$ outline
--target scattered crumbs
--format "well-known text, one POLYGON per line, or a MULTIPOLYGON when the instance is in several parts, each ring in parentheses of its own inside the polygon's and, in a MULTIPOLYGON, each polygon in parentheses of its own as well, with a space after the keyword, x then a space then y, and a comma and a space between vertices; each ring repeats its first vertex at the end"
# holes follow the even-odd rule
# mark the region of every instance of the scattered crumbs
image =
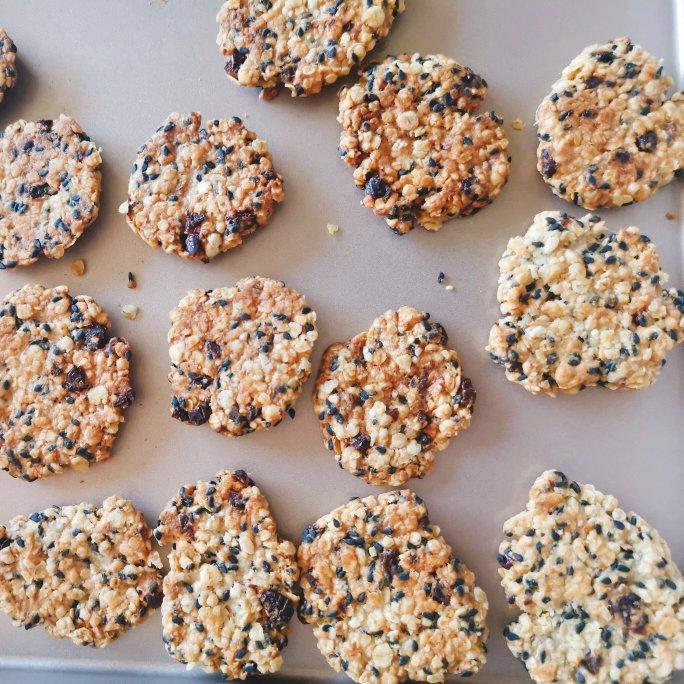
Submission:
POLYGON ((449 284, 445 286, 445 290, 449 291, 453 291, 454 290, 454 286, 453 284, 449 284))
POLYGON ((444 272, 440 271, 438 274, 437 278, 437 282, 440 284, 443 283, 444 280, 446 276, 444 272))
POLYGON ((128 199, 120 204, 118 208, 118 213, 126 215, 128 212, 128 199))
POLYGON ((137 318, 139 312, 139 308, 135 305, 127 304, 122 307, 121 312, 124 317, 130 320, 137 318))
POLYGON ((129 271, 127 277, 127 286, 129 289, 133 289, 137 288, 137 281, 134 274, 133 273, 129 271))
POLYGON ((76 276, 80 276, 84 275, 86 268, 85 263, 83 259, 78 259, 73 261, 70 265, 70 270, 72 274, 76 276))
POLYGON ((330 235, 334 235, 338 233, 340 229, 338 225, 330 223, 328 223, 327 226, 327 230, 330 235))
POLYGON ((671 220, 675 220, 679 217, 678 216, 676 213, 672 212, 667 212, 665 216, 666 216, 666 219, 671 220))
POLYGON ((517 131, 523 130, 524 126, 524 122, 518 117, 519 118, 514 119, 512 123, 512 128, 515 130, 519 130, 517 131))

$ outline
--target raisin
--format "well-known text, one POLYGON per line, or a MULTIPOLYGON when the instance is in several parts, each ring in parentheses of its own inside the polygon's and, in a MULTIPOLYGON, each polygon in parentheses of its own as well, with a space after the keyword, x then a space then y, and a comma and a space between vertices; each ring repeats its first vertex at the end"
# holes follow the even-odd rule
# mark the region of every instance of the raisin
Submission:
POLYGON ((69 391, 80 391, 85 390, 88 386, 88 384, 85 372, 79 366, 72 366, 67 373, 64 385, 69 391))
POLYGON ((230 505, 238 510, 245 510, 246 504, 243 497, 239 492, 231 491, 229 497, 230 505))
POLYGON ((233 473, 235 479, 242 483, 246 487, 255 485, 253 481, 245 471, 240 468, 233 473))
POLYGON ((590 655, 581 660, 581 664, 585 669, 593 675, 597 674, 602 661, 600 657, 590 655))
POLYGON ((267 615, 270 626, 277 628, 285 626, 290 620, 294 613, 294 606, 292 601, 275 589, 270 589, 260 595, 260 601, 267 615))
POLYGON ((556 162, 551 155, 547 149, 543 149, 541 153, 541 171, 544 176, 548 178, 553 176, 557 170, 557 166, 556 162))
POLYGON ((126 390, 116 396, 114 402, 114 407, 124 408, 128 408, 133 402, 135 398, 135 394, 133 388, 129 386, 126 390))
POLYGON ((362 453, 362 454, 366 454, 370 446, 370 437, 363 433, 359 433, 349 441, 349 445, 356 450, 362 453))
POLYGON ((230 234, 248 234, 253 231, 256 226, 256 216, 252 210, 242 210, 226 217, 227 223, 227 229, 230 234))
POLYGON ((641 135, 636 138, 636 145, 639 150, 643 152, 651 152, 655 151, 658 142, 656 133, 652 130, 641 135))
POLYGON ((471 408, 476 400, 476 392, 473 386, 471 379, 467 378, 463 378, 461 382, 459 405, 464 408, 471 408))
POLYGON ((203 402, 193 409, 187 412, 187 420, 190 424, 197 425, 201 425, 207 422, 211 414, 211 409, 208 402, 203 402))
POLYGON ((399 555, 397 551, 383 551, 380 558, 384 569, 387 574, 392 574, 395 570, 398 564, 398 559, 399 555))
POLYGON ((235 51, 228 56, 226 62, 225 67, 225 71, 232 76, 236 76, 240 68, 245 61, 247 57, 247 52, 243 53, 239 51, 235 51))
POLYGON ((388 185, 377 175, 373 175, 366 181, 365 190, 366 194, 375 199, 386 198, 390 192, 388 185))
POLYGON ((210 360, 214 360, 219 358, 221 353, 221 348, 216 342, 212 341, 207 341, 205 344, 205 351, 207 356, 210 360))
POLYGON ((202 248, 201 242, 199 238, 199 229, 206 219, 205 213, 199 213, 189 212, 183 221, 182 228, 183 233, 181 237, 182 248, 190 255, 196 255, 200 253, 202 248))
POLYGON ((641 601, 639 596, 633 593, 629 593, 618 600, 617 609, 626 627, 630 627, 634 616, 641 606, 641 601))
POLYGON ((39 199, 47 195, 50 188, 49 184, 45 183, 29 186, 28 191, 29 196, 33 199, 39 199))
POLYGON ((86 348, 92 351, 104 348, 107 341, 107 332, 104 326, 98 324, 94 324, 82 330, 84 331, 83 341, 86 348))
POLYGON ((441 324, 432 322, 430 333, 428 335, 428 339, 442 345, 446 345, 448 341, 448 336, 444 328, 441 324))

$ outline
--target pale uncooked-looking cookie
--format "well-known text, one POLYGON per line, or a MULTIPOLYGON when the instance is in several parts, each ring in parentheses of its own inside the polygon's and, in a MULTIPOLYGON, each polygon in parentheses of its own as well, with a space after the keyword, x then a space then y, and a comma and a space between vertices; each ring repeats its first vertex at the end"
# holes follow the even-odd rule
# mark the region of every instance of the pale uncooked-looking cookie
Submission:
POLYGON ((28 630, 40 624, 54 637, 70 639, 79 645, 103 647, 144 619, 150 609, 158 607, 161 599, 161 563, 158 552, 152 549, 152 534, 142 514, 126 499, 113 496, 106 499, 100 508, 88 503, 61 507, 55 506, 28 516, 17 516, 5 526, 0 525, 0 606, 17 626, 28 630))
POLYGON ((29 284, 5 297, 0 303, 0 467, 14 477, 33 480, 57 473, 68 467, 81 468, 108 458, 117 432, 124 419, 124 411, 135 399, 129 376, 130 346, 125 339, 110 336, 109 316, 91 297, 84 295, 71 297, 66 287, 46 288, 41 285, 29 284))
POLYGON ((128 200, 120 211, 126 211, 129 226, 148 244, 187 259, 199 259, 206 261, 238 246, 259 227, 269 222, 276 203, 284 198, 282 178, 274 169, 266 142, 247 129, 239 118, 209 120, 203 128, 200 114, 195 112, 186 116, 176 113, 171 114, 151 138, 138 151, 129 182, 128 200))
POLYGON ((488 631, 485 622, 488 606, 487 596, 475 583, 474 574, 453 553, 436 526, 431 524, 424 502, 409 489, 350 501, 320 519, 304 531, 298 553, 303 598, 299 606, 299 618, 313 626, 319 649, 334 670, 342 671, 354 681, 364 683, 395 683, 409 681, 443 682, 448 674, 473 675, 485 664, 488 631))
POLYGON ((217 42, 226 61, 225 70, 228 76, 242 85, 262 88, 261 96, 268 100, 276 95, 281 84, 288 88, 293 96, 304 96, 318 93, 324 85, 331 84, 346 74, 371 51, 378 40, 387 35, 394 20, 404 9, 404 0, 307 0, 307 2, 287 0, 229 0, 222 5, 217 17, 219 28, 217 42))
POLYGON ((601 207, 618 206, 646 199, 684 170, 684 93, 677 93, 668 98, 667 91, 673 80, 663 73, 663 63, 624 37, 602 45, 593 45, 583 50, 563 71, 560 79, 540 105, 536 115, 539 142, 537 154, 539 172, 556 195, 591 210, 601 207))
POLYGON ((684 291, 665 287, 669 277, 660 270, 659 257, 653 243, 634 226, 611 234, 598 216, 588 215, 579 220, 561 212, 543 212, 537 215, 525 235, 512 238, 499 263, 500 271, 498 295, 502 316, 490 331, 488 350, 493 360, 505 366, 507 378, 533 393, 575 393, 587 386, 598 385, 612 389, 641 389, 652 384, 664 363, 666 353, 684 339, 684 291))
POLYGON ((276 672, 282 665, 281 652, 287 644, 287 627, 298 601, 297 570, 294 544, 280 539, 266 499, 244 471, 220 471, 212 480, 183 487, 162 513, 154 534, 161 544, 173 544, 169 557, 170 569, 164 579, 162 609, 163 641, 169 654, 180 662, 196 666, 207 672, 220 672, 230 679, 244 679, 251 674, 276 672))
POLYGON ((391 229, 402 235, 418 224, 429 230, 438 230, 449 218, 472 214, 488 204, 497 196, 507 179, 510 168, 507 137, 495 112, 477 113, 488 89, 485 80, 468 68, 445 56, 412 54, 391 57, 362 71, 358 84, 341 90, 338 121, 343 125, 339 149, 343 160, 353 168, 355 185, 366 189, 363 204, 385 219, 391 229))
POLYGON ((51 259, 61 258, 65 252, 98 217, 101 181, 99 167, 102 161, 99 149, 71 117, 60 115, 59 119, 30 122, 20 120, 8 126, 0 137, 0 270, 34 263, 41 254, 51 259))
POLYGON ((4 93, 15 85, 17 77, 16 66, 16 59, 17 47, 1 25, 0 28, 0 103, 4 97, 4 93))
POLYGON ((676 670, 684 668, 684 582, 665 542, 647 522, 634 513, 624 513, 615 497, 598 492, 593 486, 570 481, 563 473, 549 470, 542 474, 532 487, 526 509, 503 524, 506 538, 499 547, 499 573, 509 602, 524 612, 503 631, 511 652, 522 661, 534 682, 554 682, 642 684, 665 682, 676 670))
POLYGON ((447 336, 443 326, 429 319, 429 314, 405 306, 395 311, 389 310, 374 321, 368 331, 358 334, 345 344, 337 343, 330 346, 323 356, 313 395, 314 410, 319 420, 324 442, 341 467, 373 484, 401 485, 412 477, 423 477, 431 468, 436 452, 445 448, 450 439, 469 426, 476 394, 470 379, 463 376, 457 352, 447 347, 447 336))
POLYGON ((302 295, 278 281, 260 277, 241 279, 234 287, 190 291, 171 314, 172 326, 168 335, 172 368, 169 377, 173 392, 171 412, 175 418, 197 426, 206 422, 217 432, 235 436, 274 426, 288 413, 294 417, 293 406, 311 372, 310 358, 317 335, 316 316, 302 295))

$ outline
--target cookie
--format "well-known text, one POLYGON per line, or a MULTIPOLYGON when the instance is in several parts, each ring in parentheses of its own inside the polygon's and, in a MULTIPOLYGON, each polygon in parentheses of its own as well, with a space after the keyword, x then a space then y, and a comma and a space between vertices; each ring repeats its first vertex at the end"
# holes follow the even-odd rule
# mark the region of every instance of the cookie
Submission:
POLYGON ((306 96, 320 92, 323 86, 334 82, 344 76, 372 50, 378 40, 386 37, 394 20, 404 9, 404 0, 309 0, 305 3, 288 0, 265 1, 229 0, 222 5, 217 17, 219 28, 217 43, 225 60, 225 73, 242 86, 262 87, 261 98, 268 99, 275 97, 281 84, 289 89, 293 96, 306 96))
POLYGON ((450 439, 469 426, 476 395, 471 380, 463 376, 458 354, 447 346, 447 336, 443 326, 430 320, 429 314, 405 306, 395 311, 389 310, 375 320, 368 331, 358 334, 345 344, 335 343, 327 349, 322 359, 313 394, 314 411, 318 418, 324 442, 342 468, 372 484, 402 485, 411 477, 423 477, 432 466, 436 452, 445 449, 450 439))
POLYGON ((0 304, 0 467, 14 477, 31 481, 57 473, 68 467, 82 468, 107 459, 125 410, 135 400, 129 374, 131 351, 127 340, 109 335, 109 315, 90 297, 85 295, 71 296, 66 286, 46 288, 41 285, 29 284, 5 297, 0 304))
POLYGON ((448 674, 473 675, 484 665, 488 632, 485 622, 488 606, 486 594, 476 585, 473 573, 455 557, 436 525, 431 525, 424 502, 410 490, 394 491, 374 497, 356 498, 321 518, 304 531, 297 556, 303 594, 298 610, 301 620, 312 625, 319 649, 334 670, 342 671, 354 681, 367 683, 416 681, 443 682, 448 674))
POLYGON ((412 54, 390 57, 361 71, 359 83, 341 90, 338 120, 342 126, 339 150, 344 161, 354 169, 354 182, 365 190, 363 204, 385 219, 391 229, 400 235, 410 231, 416 223, 428 230, 439 230, 444 222, 453 217, 471 215, 491 202, 499 193, 509 174, 508 142, 499 117, 494 112, 478 113, 488 88, 485 80, 470 69, 445 56, 412 54))
POLYGON ((684 291, 666 287, 668 276, 660 270, 659 256, 653 243, 634 226, 612 233, 598 216, 590 215, 577 219, 560 212, 541 212, 524 235, 512 238, 499 263, 500 271, 498 295, 502 316, 490 331, 488 349, 492 359, 505 367, 507 378, 535 394, 575 393, 588 386, 598 385, 612 389, 635 390, 651 385, 665 362, 665 354, 684 338, 684 291))
POLYGON ((169 654, 180 662, 195 666, 207 672, 219 672, 231 679, 244 679, 251 674, 276 672, 282 665, 281 652, 287 644, 287 628, 298 601, 297 586, 298 573, 293 544, 280 538, 266 499, 244 471, 220 471, 211 481, 183 487, 162 513, 154 535, 162 545, 173 544, 169 557, 170 570, 164 579, 162 609, 163 641, 169 654))
POLYGON ((61 258, 65 252, 98 217, 101 183, 100 165, 102 161, 99 149, 89 138, 75 120, 62 114, 57 120, 42 120, 35 122, 20 120, 8 126, 0 138, 0 270, 32 264, 42 255, 51 259, 61 258))
POLYGON ((16 65, 16 59, 17 47, 1 25, 0 27, 0 102, 2 102, 5 92, 14 86, 17 78, 16 65))
POLYGON ((563 70, 561 77, 537 109, 536 120, 539 142, 537 153, 539 173, 556 195, 591 210, 646 200, 684 170, 684 92, 669 97, 667 91, 674 81, 663 72, 662 62, 625 37, 604 44, 587 47, 563 70))
POLYGON ((317 335, 316 316, 302 295, 278 281, 256 276, 239 280, 234 287, 189 291, 171 314, 172 325, 168 337, 172 368, 169 377, 173 393, 171 411, 173 417, 194 425, 207 424, 219 433, 237 436, 278 425, 286 413, 294 418, 294 404, 311 372, 311 355, 317 335))
POLYGON ((510 603, 524 612, 503 631, 510 650, 524 665, 535 682, 619 683, 665 682, 676 670, 684 668, 684 582, 665 542, 647 522, 634 513, 624 513, 615 497, 598 492, 594 487, 570 481, 563 473, 549 470, 542 474, 532 487, 526 509, 503 524, 506 538, 501 544, 498 557, 501 582, 510 603))
POLYGON ((239 245, 259 227, 269 222, 276 203, 282 202, 284 196, 282 177, 275 171, 266 143, 245 127, 238 117, 211 120, 203 128, 199 112, 185 116, 174 112, 139 150, 129 181, 128 202, 123 205, 129 226, 148 244, 186 259, 208 260, 239 245))
POLYGON ((141 512, 128 500, 112 495, 104 501, 101 508, 87 503, 63 507, 55 506, 28 516, 17 516, 5 526, 0 525, 0 606, 16 626, 28 630, 40 624, 55 638, 68 638, 78 645, 103 647, 143 620, 150 609, 158 607, 161 599, 161 562, 158 553, 152 549, 152 534, 141 512))

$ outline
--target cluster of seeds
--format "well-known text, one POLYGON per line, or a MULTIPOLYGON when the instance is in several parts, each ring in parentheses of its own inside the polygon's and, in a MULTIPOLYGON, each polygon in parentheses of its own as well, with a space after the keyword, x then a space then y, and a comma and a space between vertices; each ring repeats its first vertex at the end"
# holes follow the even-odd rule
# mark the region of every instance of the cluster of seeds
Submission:
POLYGON ((72 118, 62 115, 59 119, 30 122, 20 120, 8 126, 0 136, 0 270, 34 263, 41 254, 52 259, 61 258, 65 252, 98 216, 101 180, 99 167, 102 162, 99 150, 72 118))
POLYGON ((220 672, 230 679, 244 679, 251 674, 276 672, 282 665, 281 652, 287 644, 287 627, 298 600, 297 591, 298 574, 293 543, 280 539, 266 499, 245 472, 220 471, 211 481, 183 487, 162 513, 154 534, 161 544, 173 544, 169 557, 170 569, 164 579, 162 608, 163 640, 169 655, 184 663, 195 665, 208 672, 220 672))
POLYGON ((299 618, 313 626, 319 649, 336 672, 342 671, 354 681, 363 683, 416 681, 443 682, 448 674, 473 675, 484 665, 488 632, 485 623, 488 604, 485 593, 475 585, 473 573, 455 557, 436 526, 431 524, 424 502, 410 490, 403 490, 351 501, 321 518, 304 531, 298 553, 303 598, 299 606, 299 618))
POLYGON ((0 467, 14 476, 29 480, 48 476, 67 467, 81 468, 108 458, 125 409, 134 401, 134 395, 129 376, 130 347, 124 339, 109 336, 109 317, 92 298, 81 294, 72 298, 64 285, 51 289, 39 285, 29 284, 5 297, 0 303, 0 467))
POLYGON ((171 314, 172 326, 168 336, 172 369, 169 376, 173 391, 171 412, 175 418, 197 425, 207 422, 217 432, 236 436, 277 425, 287 413, 294 417, 293 406, 311 372, 310 358, 317 335, 316 317, 303 296, 278 281, 260 277, 242 279, 233 287, 207 291, 191 290, 171 314))
POLYGON ((344 161, 354 168, 354 183, 365 190, 363 204, 385 219, 391 229, 400 234, 408 232, 417 223, 429 230, 438 230, 448 218, 473 214, 493 200, 506 182, 510 168, 507 139, 500 118, 493 112, 478 114, 487 89, 486 81, 471 70, 444 56, 415 54, 391 57, 364 70, 357 84, 340 91, 339 121, 342 127, 339 151, 344 161))
POLYGON ((447 335, 442 326, 430 320, 429 315, 410 307, 401 307, 398 311, 391 310, 376 319, 367 332, 360 333, 345 344, 337 343, 330 346, 323 357, 314 392, 313 401, 325 444, 334 454, 341 467, 373 484, 400 485, 412 477, 423 477, 431 467, 437 451, 445 448, 450 439, 469 426, 476 394, 470 379, 463 377, 457 352, 447 347, 447 335))
POLYGON ((17 76, 16 69, 16 57, 17 47, 1 25, 0 28, 0 103, 3 100, 5 91, 11 88, 15 85, 17 76))
POLYGON ((533 393, 575 393, 587 386, 599 385, 613 389, 640 389, 652 384, 665 361, 665 354, 684 338, 684 291, 666 288, 668 276, 660 270, 659 257, 652 242, 634 226, 611 234, 599 217, 588 215, 580 219, 556 212, 543 212, 537 215, 525 235, 512 238, 499 263, 500 271, 498 294, 502 316, 490 332, 488 349, 493 360, 505 366, 507 377, 533 393))
POLYGON ((130 501, 115 496, 107 498, 100 509, 85 503, 63 507, 55 506, 28 516, 19 516, 0 528, 0 606, 18 627, 30 629, 42 623, 48 633, 57 638, 69 638, 78 645, 105 646, 131 627, 142 621, 150 609, 158 607, 161 599, 161 562, 158 553, 152 549, 152 534, 143 516, 130 501))
POLYGON ((280 85, 284 84, 294 96, 304 96, 318 93, 324 85, 333 83, 340 77, 347 75, 353 66, 362 61, 380 39, 387 35, 394 20, 404 9, 404 0, 227 0, 218 13, 217 20, 220 25, 217 42, 226 61, 225 68, 227 75, 242 85, 262 88, 262 97, 269 99, 275 96, 280 85))
POLYGON ((673 80, 663 73, 662 63, 625 37, 603 45, 594 45, 585 49, 563 70, 561 78, 538 108, 536 117, 539 141, 538 152, 538 169, 544 179, 558 196, 592 210, 603 206, 618 206, 646 199, 684 170, 684 93, 677 93, 670 99, 666 93, 673 80))
POLYGON ((187 259, 208 260, 239 245, 260 226, 267 224, 276 204, 284 198, 282 178, 274 169, 266 142, 247 129, 239 118, 211 120, 202 128, 200 113, 191 113, 187 117, 174 112, 140 149, 132 170, 128 192, 128 203, 123 206, 130 227, 149 244, 187 259))
POLYGON ((535 682, 574 682, 581 684, 616 682, 634 684, 666 682, 676 670, 684 668, 684 582, 665 542, 651 526, 636 514, 623 512, 614 496, 602 494, 591 485, 579 485, 557 471, 547 471, 538 478, 532 488, 526 510, 504 523, 505 540, 500 545, 498 559, 503 586, 509 601, 524 613, 503 631, 509 648, 524 664, 535 682))

